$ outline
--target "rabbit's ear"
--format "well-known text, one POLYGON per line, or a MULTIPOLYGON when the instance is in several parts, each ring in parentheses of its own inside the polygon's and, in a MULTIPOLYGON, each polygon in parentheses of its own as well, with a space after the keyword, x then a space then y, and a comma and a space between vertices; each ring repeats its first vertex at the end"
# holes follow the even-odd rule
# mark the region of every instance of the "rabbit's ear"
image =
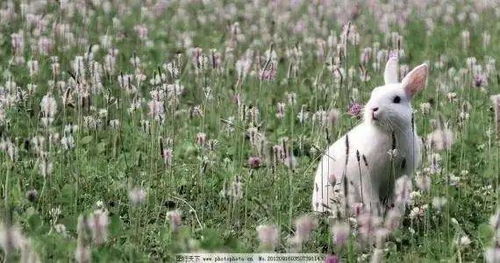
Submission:
POLYGON ((427 64, 424 64, 420 65, 415 68, 404 77, 402 81, 402 86, 409 98, 413 97, 413 95, 422 90, 425 89, 428 72, 428 68, 427 64))
POLYGON ((384 78, 385 84, 398 83, 398 58, 396 57, 390 57, 386 64, 385 70, 384 73, 384 78))

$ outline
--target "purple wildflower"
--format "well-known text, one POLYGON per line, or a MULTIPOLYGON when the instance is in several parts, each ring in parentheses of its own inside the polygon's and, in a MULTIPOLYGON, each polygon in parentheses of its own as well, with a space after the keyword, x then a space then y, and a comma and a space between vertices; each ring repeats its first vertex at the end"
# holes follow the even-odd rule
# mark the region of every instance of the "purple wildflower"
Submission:
POLYGON ((488 82, 486 74, 482 73, 479 73, 474 75, 473 83, 474 87, 479 88, 487 86, 488 82))
POLYGON ((339 258, 335 255, 327 255, 325 259, 325 263, 340 263, 340 262, 339 258))
POLYGON ((348 114, 354 117, 359 118, 360 118, 362 111, 363 107, 364 106, 358 103, 351 103, 349 106, 348 110, 348 114))
POLYGON ((255 169, 260 168, 262 164, 262 159, 260 157, 256 156, 253 156, 248 159, 248 164, 250 168, 255 169))

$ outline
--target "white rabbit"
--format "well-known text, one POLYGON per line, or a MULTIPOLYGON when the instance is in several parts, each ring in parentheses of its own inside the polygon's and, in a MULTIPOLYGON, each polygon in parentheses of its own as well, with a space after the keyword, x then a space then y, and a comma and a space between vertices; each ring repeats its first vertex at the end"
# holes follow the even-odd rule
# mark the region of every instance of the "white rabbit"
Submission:
POLYGON ((423 64, 415 68, 404 77, 401 83, 398 82, 398 61, 397 57, 390 57, 387 63, 384 74, 385 85, 374 89, 369 100, 364 108, 363 122, 355 127, 329 147, 322 158, 316 173, 312 200, 313 210, 319 212, 330 212, 336 215, 345 215, 345 208, 355 203, 362 203, 365 208, 378 212, 384 211, 387 205, 391 205, 395 180, 402 175, 411 175, 415 168, 421 163, 421 141, 417 134, 413 119, 412 108, 410 102, 415 94, 425 88, 428 71, 427 65, 423 64))

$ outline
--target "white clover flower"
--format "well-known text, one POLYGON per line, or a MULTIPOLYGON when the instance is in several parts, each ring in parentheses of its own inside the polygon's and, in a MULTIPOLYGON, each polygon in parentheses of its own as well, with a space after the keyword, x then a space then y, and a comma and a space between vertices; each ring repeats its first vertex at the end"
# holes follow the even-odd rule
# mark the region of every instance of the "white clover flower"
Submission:
POLYGON ((434 197, 432 201, 432 203, 433 207, 437 209, 438 211, 442 210, 442 209, 446 204, 448 200, 444 197, 434 197))
POLYGON ((430 133, 427 137, 427 142, 429 147, 438 151, 445 150, 449 150, 453 144, 454 142, 454 136, 453 132, 449 129, 438 129, 430 133))
POLYGON ((129 199, 132 204, 135 205, 139 205, 145 202, 147 195, 146 191, 144 189, 137 187, 130 190, 128 196, 129 194, 129 199))
POLYGON ((457 240, 457 244, 461 247, 468 247, 471 243, 471 242, 470 238, 466 235, 463 236, 462 236, 457 240))
POLYGON ((258 238, 261 245, 261 246, 269 248, 272 250, 275 248, 279 241, 279 231, 276 225, 258 225, 256 229, 258 238))

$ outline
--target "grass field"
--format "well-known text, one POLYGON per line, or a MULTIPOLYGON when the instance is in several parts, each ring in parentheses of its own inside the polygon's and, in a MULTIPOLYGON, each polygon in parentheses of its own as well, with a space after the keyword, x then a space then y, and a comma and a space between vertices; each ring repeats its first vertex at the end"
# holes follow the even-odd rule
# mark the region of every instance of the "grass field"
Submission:
POLYGON ((256 252, 262 251, 323 253, 330 262, 500 262, 499 184, 500 172, 500 95, 500 72, 495 68, 500 55, 500 4, 497 0, 465 1, 356 1, 290 0, 262 1, 168 0, 107 0, 45 1, 6 0, 0 2, 0 191, 1 195, 0 258, 5 262, 144 262, 173 261, 175 253, 195 251, 256 252), (424 61, 431 67, 426 89, 413 100, 417 130, 426 143, 422 165, 414 175, 409 204, 397 228, 388 231, 382 218, 373 218, 367 233, 359 230, 359 217, 335 222, 326 215, 313 215, 311 205, 314 173, 324 149, 360 122, 358 109, 368 100, 372 89, 383 84, 383 69, 390 52, 399 54, 401 76, 424 61), (341 231, 347 235, 345 242, 337 241, 341 231))

